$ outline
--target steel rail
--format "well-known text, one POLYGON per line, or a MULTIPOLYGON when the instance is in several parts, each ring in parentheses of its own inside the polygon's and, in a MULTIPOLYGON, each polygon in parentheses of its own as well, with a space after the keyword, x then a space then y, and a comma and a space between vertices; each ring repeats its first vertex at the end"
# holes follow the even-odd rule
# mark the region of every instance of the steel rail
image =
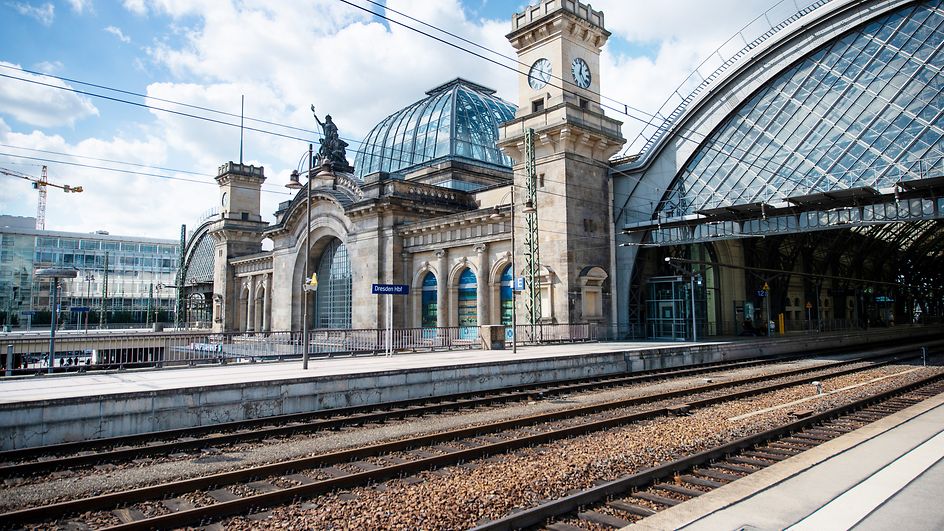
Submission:
POLYGON ((863 409, 871 405, 940 381, 944 378, 944 372, 841 406, 752 435, 679 459, 564 497, 475 527, 472 531, 505 531, 540 526, 549 519, 574 512, 580 507, 595 504, 614 496, 620 496, 632 490, 672 477, 677 473, 708 463, 735 452, 766 442, 773 441, 834 418, 838 418, 863 409))
MULTIPOLYGON (((689 407, 702 407, 727 400, 733 400, 811 382, 818 379, 835 377, 876 368, 894 362, 896 358, 857 367, 828 371, 838 365, 801 368, 777 373, 697 386, 685 389, 621 400, 422 436, 293 460, 87 498, 34 507, 0 514, 0 520, 13 524, 41 521, 67 514, 106 509, 126 504, 167 497, 187 492, 328 465, 465 438, 475 437, 543 422, 555 421, 730 387, 813 372, 820 374, 693 401, 689 407)), ((659 407, 652 409, 469 448, 446 454, 339 477, 198 508, 182 511, 118 526, 122 529, 177 526, 200 521, 211 516, 217 518, 243 513, 248 509, 280 503, 299 497, 309 497, 340 488, 346 488, 491 455, 518 448, 547 442, 670 414, 669 407, 659 407)), ((861 363, 861 360, 850 360, 839 364, 861 363)))
POLYGON ((7 461, 11 464, 0 465, 0 479, 93 465, 105 462, 117 462, 136 458, 270 438, 340 428, 344 426, 383 422, 395 415, 400 418, 523 400, 533 397, 536 393, 552 395, 585 391, 600 388, 622 386, 665 378, 674 378, 776 363, 795 359, 799 356, 790 355, 776 358, 753 359, 734 362, 718 362, 680 369, 659 369, 634 373, 628 376, 624 373, 592 379, 583 378, 558 382, 545 382, 498 389, 484 396, 479 393, 461 393, 428 398, 332 409, 313 412, 273 416, 204 426, 68 443, 0 452, 0 462, 7 461), (56 457, 25 462, 16 461, 51 455, 56 457), (70 452, 82 452, 76 455, 66 456, 70 452), (99 448, 106 451, 91 452, 99 448))
MULTIPOLYGON (((793 353, 778 356, 747 358, 736 361, 724 361, 690 365, 679 368, 665 368, 556 381, 540 382, 495 389, 487 392, 468 392, 405 400, 262 417, 194 427, 155 431, 138 434, 70 442, 12 450, 0 451, 0 468, 0 479, 21 475, 130 459, 158 454, 200 449, 205 447, 336 428, 345 425, 344 417, 349 419, 351 425, 383 421, 389 410, 411 408, 410 415, 420 415, 525 399, 535 391, 549 395, 583 391, 610 386, 628 385, 668 377, 676 377, 769 364, 799 359, 810 355, 793 353), (17 462, 38 457, 48 458, 31 463, 17 462), (157 441, 169 441, 164 444, 152 444, 157 441), (85 455, 66 456, 70 453, 85 455)), ((859 350, 859 346, 824 349, 818 354, 830 355, 859 350)), ((896 341, 881 341, 871 347, 895 345, 896 341)))

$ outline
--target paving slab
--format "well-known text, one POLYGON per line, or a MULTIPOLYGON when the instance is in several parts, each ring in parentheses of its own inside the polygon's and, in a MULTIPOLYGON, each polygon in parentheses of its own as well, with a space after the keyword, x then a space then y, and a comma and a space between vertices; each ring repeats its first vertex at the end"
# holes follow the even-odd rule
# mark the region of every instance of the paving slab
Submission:
POLYGON ((762 470, 639 522, 632 529, 639 530, 685 529, 690 530, 748 529, 753 530, 894 529, 898 531, 944 529, 944 505, 938 500, 944 486, 944 393, 762 470))

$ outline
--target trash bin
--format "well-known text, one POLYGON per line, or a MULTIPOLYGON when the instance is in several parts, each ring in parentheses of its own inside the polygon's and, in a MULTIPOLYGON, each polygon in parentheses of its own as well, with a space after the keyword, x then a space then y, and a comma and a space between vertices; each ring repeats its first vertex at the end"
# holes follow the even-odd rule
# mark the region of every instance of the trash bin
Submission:
POLYGON ((483 348, 487 350, 505 350, 505 331, 506 327, 502 325, 486 325, 482 327, 483 348))

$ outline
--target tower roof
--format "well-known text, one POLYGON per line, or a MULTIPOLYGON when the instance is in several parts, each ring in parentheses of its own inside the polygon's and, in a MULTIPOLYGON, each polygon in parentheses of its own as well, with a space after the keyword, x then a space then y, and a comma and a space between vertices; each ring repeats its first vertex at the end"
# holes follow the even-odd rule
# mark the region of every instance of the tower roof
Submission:
POLYGON ((494 90, 457 77, 428 91, 426 97, 388 116, 369 132, 355 158, 355 172, 358 177, 380 171, 393 173, 407 171, 446 159, 459 160, 490 166, 511 167, 512 160, 496 147, 499 125, 513 118, 516 110, 515 106, 497 97, 494 90))

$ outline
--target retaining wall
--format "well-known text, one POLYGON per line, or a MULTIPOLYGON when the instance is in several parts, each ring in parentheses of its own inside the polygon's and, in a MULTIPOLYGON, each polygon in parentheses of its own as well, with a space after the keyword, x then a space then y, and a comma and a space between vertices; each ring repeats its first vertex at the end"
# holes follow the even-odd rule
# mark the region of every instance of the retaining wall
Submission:
POLYGON ((942 338, 940 329, 898 327, 862 334, 821 335, 694 345, 679 344, 669 347, 530 359, 343 375, 311 377, 165 390, 0 404, 0 449, 4 450, 203 425, 276 415, 488 390, 525 384, 596 376, 797 352, 813 352, 839 346, 874 343, 895 338, 942 338))

